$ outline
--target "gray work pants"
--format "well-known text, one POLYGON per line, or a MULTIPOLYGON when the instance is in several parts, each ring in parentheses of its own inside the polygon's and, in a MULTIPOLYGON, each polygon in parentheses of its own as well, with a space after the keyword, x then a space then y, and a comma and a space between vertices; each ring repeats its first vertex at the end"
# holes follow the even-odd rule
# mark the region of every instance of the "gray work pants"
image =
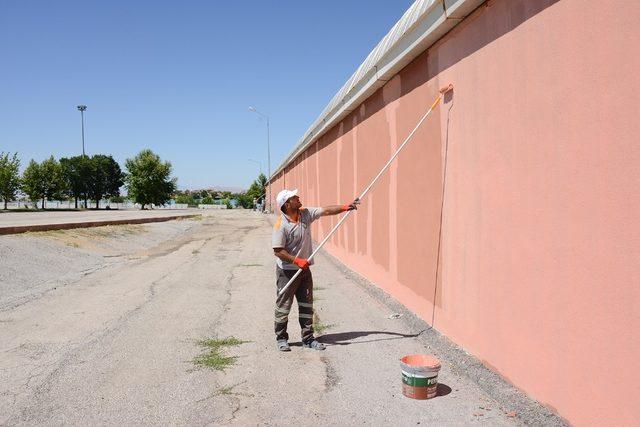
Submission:
MULTIPOLYGON (((295 296, 298 304, 299 320, 301 331, 302 343, 308 343, 314 339, 313 332, 313 283, 311 271, 308 268, 303 271, 289 287, 285 293, 276 297, 275 316, 275 331, 277 340, 288 340, 287 326, 288 322, 288 316, 295 296)), ((276 267, 276 274, 277 294, 285 286, 297 270, 286 270, 276 267)))

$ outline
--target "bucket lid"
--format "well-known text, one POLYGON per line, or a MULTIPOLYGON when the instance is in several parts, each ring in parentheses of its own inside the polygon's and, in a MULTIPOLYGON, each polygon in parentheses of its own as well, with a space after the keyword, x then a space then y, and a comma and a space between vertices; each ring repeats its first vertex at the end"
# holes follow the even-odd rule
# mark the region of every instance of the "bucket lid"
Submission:
POLYGON ((401 362, 411 367, 425 367, 433 369, 440 369, 441 365, 440 361, 436 357, 432 355, 418 354, 408 355, 401 358, 401 362))

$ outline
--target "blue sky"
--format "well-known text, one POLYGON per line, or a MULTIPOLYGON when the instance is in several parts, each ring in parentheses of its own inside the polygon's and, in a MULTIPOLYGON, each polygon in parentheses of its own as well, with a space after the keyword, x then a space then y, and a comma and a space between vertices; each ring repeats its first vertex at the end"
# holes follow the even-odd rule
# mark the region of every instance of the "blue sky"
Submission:
POLYGON ((271 117, 271 167, 275 169, 345 81, 411 4, 411 0, 362 0, 313 2, 281 1, 17 1, 0 0, 0 151, 18 152, 24 167, 32 157, 39 161, 53 154, 56 158, 81 154, 80 114, 75 107, 86 103, 85 136, 87 154, 112 154, 121 165, 143 148, 149 148, 173 164, 180 188, 219 186, 247 187, 257 174, 259 166, 247 159, 261 160, 266 173, 266 123, 247 110, 251 104, 271 117))

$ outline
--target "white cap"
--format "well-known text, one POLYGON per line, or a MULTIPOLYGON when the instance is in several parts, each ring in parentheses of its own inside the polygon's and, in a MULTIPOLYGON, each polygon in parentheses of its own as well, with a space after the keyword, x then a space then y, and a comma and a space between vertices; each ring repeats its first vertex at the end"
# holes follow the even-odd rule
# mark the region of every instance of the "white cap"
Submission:
POLYGON ((276 199, 277 205, 281 207, 288 200, 292 197, 297 195, 298 191, 297 189, 291 190, 285 189, 281 191, 277 195, 276 199))

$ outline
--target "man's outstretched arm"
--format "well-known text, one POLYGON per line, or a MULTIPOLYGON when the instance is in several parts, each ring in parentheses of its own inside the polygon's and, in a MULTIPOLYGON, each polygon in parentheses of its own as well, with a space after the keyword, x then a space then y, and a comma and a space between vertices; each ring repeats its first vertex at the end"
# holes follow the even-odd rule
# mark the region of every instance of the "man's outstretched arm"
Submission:
POLYGON ((355 199, 352 203, 345 205, 334 205, 322 207, 322 211, 321 216, 326 216, 335 215, 344 212, 352 210, 357 210, 357 205, 361 204, 359 199, 355 199))

